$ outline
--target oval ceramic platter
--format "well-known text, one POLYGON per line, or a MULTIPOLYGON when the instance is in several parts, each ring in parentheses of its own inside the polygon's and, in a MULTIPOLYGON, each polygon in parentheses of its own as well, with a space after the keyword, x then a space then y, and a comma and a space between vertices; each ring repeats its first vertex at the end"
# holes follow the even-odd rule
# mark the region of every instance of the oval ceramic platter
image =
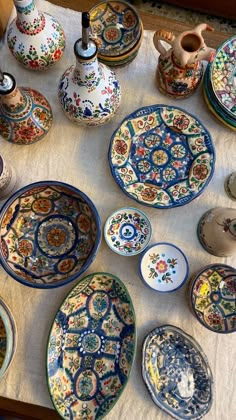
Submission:
POLYGON ((106 415, 114 405, 120 396, 128 380, 133 363, 136 346, 136 338, 135 315, 133 305, 127 289, 121 281, 113 275, 108 273, 94 273, 84 278, 70 291, 57 313, 50 332, 47 353, 47 364, 48 386, 52 401, 56 409, 63 419, 99 419, 106 415))
POLYGON ((221 264, 213 264, 203 268, 192 280, 190 287, 190 303, 195 316, 204 326, 212 331, 219 333, 230 333, 236 331, 236 269, 227 265, 221 264))
POLYGON ((108 217, 104 227, 104 237, 109 247, 115 252, 124 256, 132 256, 141 253, 147 246, 150 241, 152 234, 152 229, 151 224, 147 216, 141 211, 137 209, 128 207, 117 210, 108 217))
POLYGON ((212 374, 206 357, 198 343, 190 336, 177 327, 169 325, 165 325, 157 328, 148 334, 143 343, 142 368, 142 373, 144 381, 150 393, 153 400, 159 407, 170 415, 175 419, 181 420, 200 419, 209 411, 212 403, 212 374))
POLYGON ((234 36, 228 39, 217 49, 216 54, 214 59, 210 65, 210 77, 213 90, 217 100, 224 109, 231 117, 236 118, 236 63, 235 65, 236 55, 235 53, 236 49, 236 34, 234 36))
POLYGON ((186 204, 196 197, 200 195, 209 182, 213 175, 215 162, 215 156, 214 147, 209 133, 199 120, 182 109, 170 106, 157 105, 140 108, 126 117, 112 136, 109 151, 109 159, 112 175, 119 186, 127 195, 142 204, 158 208, 170 208, 186 204))

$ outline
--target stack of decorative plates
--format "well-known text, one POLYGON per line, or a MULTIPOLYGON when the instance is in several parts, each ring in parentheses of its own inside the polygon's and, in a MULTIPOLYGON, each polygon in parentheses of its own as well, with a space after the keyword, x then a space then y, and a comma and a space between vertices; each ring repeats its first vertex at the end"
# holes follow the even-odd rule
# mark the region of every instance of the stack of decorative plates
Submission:
POLYGON ((14 355, 16 347, 16 329, 15 322, 11 313, 4 301, 0 297, 0 379, 4 375, 10 365, 14 355))
POLYGON ((127 64, 135 58, 141 45, 143 34, 143 25, 135 9, 129 4, 123 1, 103 1, 92 8, 89 13, 90 14, 91 34, 98 47, 98 57, 100 61, 109 66, 119 66, 127 64))
POLYGON ((204 78, 204 96, 208 107, 215 116, 225 125, 234 130, 236 130, 236 60, 236 35, 227 40, 217 49, 215 57, 212 62, 208 64, 204 78))

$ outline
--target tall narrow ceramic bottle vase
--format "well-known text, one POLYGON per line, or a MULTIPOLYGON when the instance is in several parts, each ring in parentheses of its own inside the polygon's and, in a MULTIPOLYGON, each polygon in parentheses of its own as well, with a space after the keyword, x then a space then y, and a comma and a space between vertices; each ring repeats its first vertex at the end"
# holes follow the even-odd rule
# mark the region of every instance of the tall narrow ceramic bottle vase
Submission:
POLYGON ((42 139, 48 132, 52 124, 52 113, 50 105, 44 96, 37 91, 30 88, 22 87, 17 87, 14 77, 7 73, 0 72, 0 135, 6 140, 12 143, 21 145, 26 144, 30 144, 42 139))
POLYGON ((7 35, 7 41, 10 50, 19 63, 29 69, 36 70, 46 70, 56 63, 62 56, 65 46, 65 37, 63 29, 57 20, 52 16, 37 10, 34 0, 14 0, 17 13, 17 17, 10 24, 7 35))
POLYGON ((58 93, 60 102, 67 117, 72 121, 80 125, 95 126, 103 124, 107 122, 113 117, 119 106, 121 98, 120 87, 119 83, 114 72, 105 65, 98 62, 97 55, 98 50, 95 42, 89 39, 89 15, 85 11, 82 15, 82 38, 76 41, 74 47, 74 51, 76 59, 76 64, 71 66, 65 71, 60 80, 58 93))
POLYGON ((224 208, 219 207, 208 210, 206 213, 204 213, 199 222, 197 231, 199 240, 201 244, 205 249, 209 253, 219 257, 226 257, 231 256, 236 254, 236 209, 230 208, 224 208))
POLYGON ((202 36, 202 31, 206 30, 213 31, 213 28, 206 24, 200 24, 191 31, 186 31, 175 37, 173 33, 162 29, 155 32, 153 39, 154 45, 157 50, 160 54, 156 74, 156 79, 157 85, 161 93, 176 99, 184 98, 192 94, 199 84, 203 74, 203 67, 202 60, 211 61, 214 56, 215 50, 207 47, 202 36), (163 46, 162 41, 167 42, 172 48, 167 49, 163 46))

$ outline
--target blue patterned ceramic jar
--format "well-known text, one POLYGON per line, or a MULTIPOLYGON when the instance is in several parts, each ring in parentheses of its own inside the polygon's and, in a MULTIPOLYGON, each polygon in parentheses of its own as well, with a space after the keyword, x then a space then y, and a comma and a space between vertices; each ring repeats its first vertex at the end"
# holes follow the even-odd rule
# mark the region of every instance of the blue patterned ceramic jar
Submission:
POLYGON ((65 48, 65 37, 64 32, 59 22, 52 16, 37 10, 34 0, 14 0, 17 13, 17 17, 12 21, 8 29, 7 40, 10 51, 20 64, 29 69, 34 70, 46 70, 56 63, 61 57, 65 48))
POLYGON ((60 80, 58 93, 60 102, 67 117, 72 121, 81 125, 94 126, 103 124, 109 121, 115 114, 119 106, 121 98, 120 87, 119 83, 114 72, 109 69, 106 65, 98 62, 97 55, 98 50, 95 42, 89 39, 86 32, 89 28, 89 18, 83 25, 83 38, 77 40, 74 46, 74 51, 76 59, 76 64, 71 66, 65 71, 60 80))

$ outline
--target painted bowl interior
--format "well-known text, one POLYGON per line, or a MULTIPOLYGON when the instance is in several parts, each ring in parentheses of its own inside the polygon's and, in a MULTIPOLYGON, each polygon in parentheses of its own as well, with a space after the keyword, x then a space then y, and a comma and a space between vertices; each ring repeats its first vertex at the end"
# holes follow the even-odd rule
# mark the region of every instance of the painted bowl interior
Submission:
POLYGON ((98 46, 99 52, 102 56, 112 57, 112 56, 116 57, 125 53, 132 49, 140 37, 141 31, 141 21, 134 7, 127 3, 122 1, 105 1, 100 3, 99 3, 89 11, 90 16, 91 34, 98 46))
POLYGON ((140 275, 143 281, 151 288, 159 292, 171 292, 181 287, 188 277, 189 267, 187 259, 183 252, 177 246, 167 243, 156 243, 147 248, 145 252, 142 255, 140 261, 140 275))
POLYGON ((99 216, 95 207, 89 198, 79 190, 67 184, 55 181, 42 181, 27 186, 16 192, 4 205, 0 214, 1 243, 0 248, 0 258, 4 269, 15 279, 29 286, 43 288, 57 287, 69 282, 79 276, 92 262, 100 245, 101 235, 101 225, 99 216))
POLYGON ((190 302, 193 312, 202 325, 214 332, 221 333, 230 333, 236 331, 236 269, 232 267, 222 264, 213 264, 204 268, 198 273, 194 277, 191 283, 190 292, 190 302))
POLYGON ((65 419, 78 419, 82 418, 99 419, 107 414, 119 398, 127 383, 134 360, 136 345, 135 313, 131 299, 125 286, 118 278, 108 273, 94 273, 81 280, 71 291, 67 296, 59 309, 53 322, 49 336, 47 352, 47 365, 48 385, 51 398, 54 405, 59 414, 65 419))
POLYGON ((126 195, 144 205, 164 209, 184 205, 188 203, 201 194, 213 176, 215 161, 215 155, 213 143, 210 134, 196 118, 180 108, 162 105, 154 105, 138 109, 123 120, 112 136, 109 151, 109 161, 112 174, 116 182, 126 195))
POLYGON ((104 227, 104 237, 109 247, 115 252, 124 256, 131 256, 136 255, 143 251, 148 245, 150 241, 152 233, 151 223, 146 215, 141 211, 134 208, 128 207, 126 208, 118 209, 108 217, 104 227))
POLYGON ((236 34, 234 36, 226 40, 217 50, 214 59, 210 65, 210 78, 213 91, 217 100, 228 114, 236 120, 236 68, 235 61, 236 39, 236 34))
POLYGON ((159 407, 170 415, 175 419, 182 420, 200 419, 210 410, 212 402, 212 374, 206 356, 199 345, 194 339, 179 328, 169 325, 164 325, 153 330, 146 338, 143 343, 142 366, 142 373, 144 381, 150 393, 153 400, 159 407))
POLYGON ((0 297, 0 379, 4 375, 8 368, 11 362, 14 355, 15 349, 16 334, 15 323, 11 313, 10 312, 4 301, 0 297))

